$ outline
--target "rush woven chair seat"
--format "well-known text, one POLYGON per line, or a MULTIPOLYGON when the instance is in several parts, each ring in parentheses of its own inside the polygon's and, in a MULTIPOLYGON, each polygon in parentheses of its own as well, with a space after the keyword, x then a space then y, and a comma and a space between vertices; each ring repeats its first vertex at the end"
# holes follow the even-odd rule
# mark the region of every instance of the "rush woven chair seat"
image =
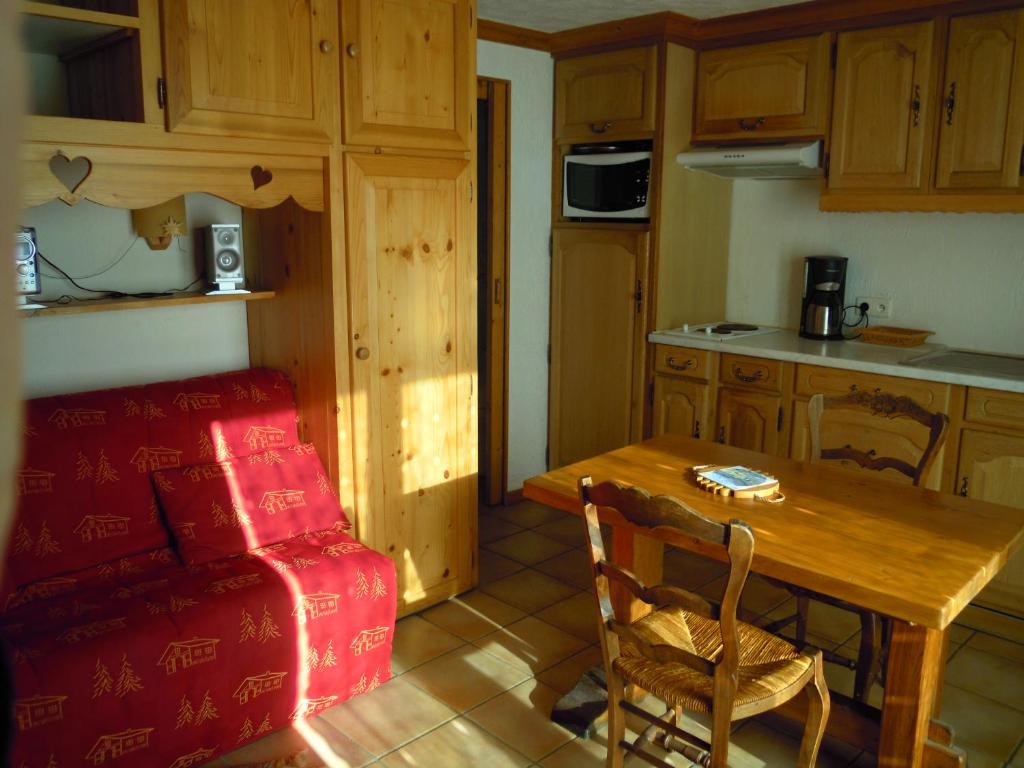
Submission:
POLYGON ((753 557, 755 535, 747 525, 736 520, 724 525, 708 519, 676 499, 664 496, 651 497, 643 490, 606 482, 595 486, 589 477, 581 478, 579 488, 591 554, 601 644, 608 686, 608 768, 621 768, 627 751, 654 765, 671 766, 644 748, 659 731, 662 745, 707 768, 727 767, 730 723, 776 708, 806 690, 808 698, 807 719, 799 757, 800 767, 814 766, 829 712, 829 695, 824 679, 822 653, 805 654, 785 640, 737 619, 736 612, 753 557), (608 522, 648 529, 642 533, 677 547, 688 548, 696 538, 704 551, 720 550, 729 562, 730 570, 721 603, 716 605, 693 593, 674 585, 645 586, 632 574, 607 560, 599 520, 602 513, 608 522), (618 621, 611 604, 611 581, 654 609, 629 625, 618 621), (667 704, 666 716, 660 718, 625 700, 625 685, 636 685, 667 704), (712 715, 711 742, 681 730, 680 720, 683 709, 712 715), (651 725, 633 742, 625 740, 625 715, 628 711, 651 725))

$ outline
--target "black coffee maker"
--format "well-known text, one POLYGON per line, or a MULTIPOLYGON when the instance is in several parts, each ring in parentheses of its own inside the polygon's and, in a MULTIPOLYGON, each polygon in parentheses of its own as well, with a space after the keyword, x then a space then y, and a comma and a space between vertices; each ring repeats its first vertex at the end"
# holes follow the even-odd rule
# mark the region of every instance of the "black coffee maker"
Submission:
POLYGON ((805 258, 804 285, 801 311, 800 336, 811 339, 826 340, 843 340, 842 329, 847 258, 836 256, 810 256, 805 258))

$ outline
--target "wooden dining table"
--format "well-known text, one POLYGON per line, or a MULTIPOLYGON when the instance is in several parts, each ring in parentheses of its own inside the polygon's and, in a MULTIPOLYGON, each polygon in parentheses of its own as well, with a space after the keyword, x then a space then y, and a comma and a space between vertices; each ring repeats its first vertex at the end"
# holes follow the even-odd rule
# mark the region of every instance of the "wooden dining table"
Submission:
MULTIPOLYGON (((1024 510, 900 484, 870 472, 854 472, 836 466, 792 460, 681 436, 661 436, 588 459, 526 480, 525 497, 571 513, 582 514, 576 491, 579 477, 590 475, 597 482, 610 480, 675 497, 716 521, 743 520, 755 531, 753 572, 843 600, 893 619, 881 711, 834 694, 829 733, 875 752, 882 767, 962 765, 963 752, 954 746, 952 731, 935 718, 940 699, 949 627, 959 614, 1024 543, 1024 510), (692 478, 691 467, 708 464, 749 466, 777 477, 785 501, 774 503, 711 494, 701 489, 692 478)), ((609 516, 606 522, 616 522, 612 534, 612 560, 653 584, 661 580, 663 544, 609 516)), ((614 602, 620 620, 636 620, 647 608, 620 591, 614 602)))

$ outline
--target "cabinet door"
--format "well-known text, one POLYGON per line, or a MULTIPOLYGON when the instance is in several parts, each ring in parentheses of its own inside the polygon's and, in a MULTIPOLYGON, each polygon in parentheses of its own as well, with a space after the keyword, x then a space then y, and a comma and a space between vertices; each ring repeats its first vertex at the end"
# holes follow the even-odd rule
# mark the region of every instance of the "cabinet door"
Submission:
POLYGON ((656 376, 654 382, 654 407, 653 430, 654 435, 674 434, 700 438, 710 436, 710 427, 708 420, 708 385, 699 382, 665 376, 656 376))
POLYGON ((353 418, 359 535, 368 545, 393 557, 398 570, 400 610, 404 612, 450 597, 472 585, 477 491, 476 340, 476 271, 471 208, 469 204, 470 163, 466 160, 347 154, 345 161, 353 390, 353 418))
POLYGON ((555 468, 623 446, 641 438, 642 428, 641 410, 644 300, 637 295, 645 282, 648 238, 646 233, 630 231, 563 229, 554 232, 551 283, 551 354, 549 407, 549 466, 555 468))
POLYGON ((744 391, 722 387, 719 391, 716 415, 716 430, 715 439, 726 444, 765 453, 779 454, 781 446, 781 397, 754 392, 744 391))
POLYGON ((693 140, 750 139, 766 137, 797 137, 824 136, 826 130, 830 73, 830 45, 828 33, 817 36, 735 48, 713 50, 701 53, 698 64, 696 117, 693 140))
POLYGON ((950 24, 945 83, 941 113, 936 183, 937 188, 1014 188, 1020 186, 1022 144, 1024 140, 1024 11, 1018 10, 954 18, 950 24))
POLYGON ((557 141, 570 142, 600 141, 605 138, 627 136, 639 138, 652 135, 655 129, 655 102, 657 70, 657 48, 652 46, 560 60, 556 62, 555 79, 555 132, 557 141))
MULTIPOLYGON (((1019 508, 1024 507, 1024 435, 1010 436, 966 429, 962 433, 957 491, 969 497, 1019 508)), ((1017 552, 974 601, 980 604, 1024 618, 1024 552, 1017 552)))
POLYGON ((311 141, 330 141, 336 134, 338 101, 337 0, 245 0, 164 0, 163 9, 167 90, 167 122, 170 131, 311 141))
POLYGON ((353 0, 343 3, 343 35, 342 70, 344 90, 345 142, 350 144, 466 150, 470 149, 470 109, 475 106, 474 3, 470 0, 353 0))
POLYGON ((829 187, 833 189, 923 189, 927 181, 925 174, 930 154, 930 116, 933 109, 933 51, 934 22, 927 22, 877 29, 839 33, 834 100, 829 187))

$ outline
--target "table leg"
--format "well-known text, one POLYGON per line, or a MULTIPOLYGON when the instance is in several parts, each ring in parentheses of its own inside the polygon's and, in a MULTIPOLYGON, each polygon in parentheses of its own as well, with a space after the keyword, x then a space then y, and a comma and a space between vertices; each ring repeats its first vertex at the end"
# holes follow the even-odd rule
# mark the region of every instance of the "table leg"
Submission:
POLYGON ((879 747, 879 768, 920 768, 923 764, 925 744, 928 736, 942 660, 943 632, 893 619, 892 634, 889 652, 879 747))

